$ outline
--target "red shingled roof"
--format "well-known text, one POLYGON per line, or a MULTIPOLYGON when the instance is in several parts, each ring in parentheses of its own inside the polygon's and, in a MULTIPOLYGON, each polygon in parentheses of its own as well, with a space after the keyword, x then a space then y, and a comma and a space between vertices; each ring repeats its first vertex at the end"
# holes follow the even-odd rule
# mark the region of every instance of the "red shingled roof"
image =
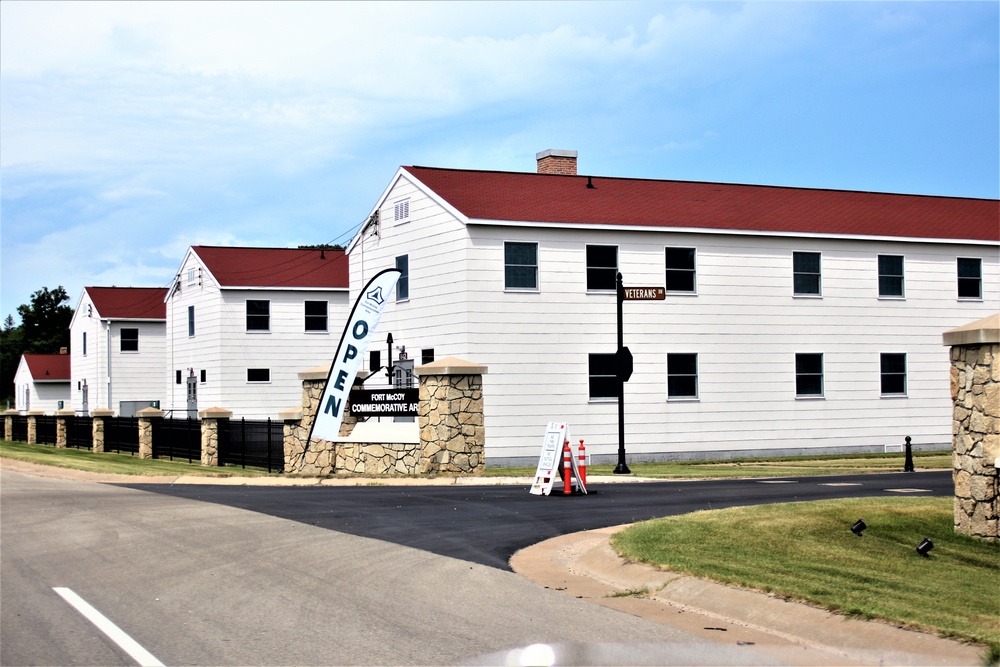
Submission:
POLYGON ((470 219, 661 228, 690 228, 790 234, 844 235, 944 239, 1000 240, 1000 201, 995 200, 715 183, 444 169, 412 166, 403 168, 470 219))
POLYGON ((164 302, 167 292, 167 288, 132 287, 85 287, 86 291, 89 295, 99 316, 106 319, 166 319, 166 307, 164 302))
POLYGON ((343 250, 328 250, 304 249, 191 246, 193 250, 223 287, 325 288, 332 289, 349 287, 349 269, 348 258, 343 250))
POLYGON ((71 381, 70 354, 27 354, 23 355, 34 382, 42 382, 71 381))

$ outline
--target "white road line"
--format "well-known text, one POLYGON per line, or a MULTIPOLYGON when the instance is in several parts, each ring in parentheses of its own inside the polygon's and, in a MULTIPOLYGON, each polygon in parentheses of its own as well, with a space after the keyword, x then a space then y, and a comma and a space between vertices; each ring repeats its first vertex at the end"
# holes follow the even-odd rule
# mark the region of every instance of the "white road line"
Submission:
POLYGON ((142 667, 164 667, 162 663, 101 613, 69 588, 54 587, 53 590, 134 659, 142 667))

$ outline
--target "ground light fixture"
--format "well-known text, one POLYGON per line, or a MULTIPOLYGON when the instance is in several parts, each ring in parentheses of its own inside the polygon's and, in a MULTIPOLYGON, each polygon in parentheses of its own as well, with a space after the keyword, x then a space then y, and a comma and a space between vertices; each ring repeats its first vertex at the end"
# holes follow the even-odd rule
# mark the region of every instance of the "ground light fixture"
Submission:
POLYGON ((917 545, 916 549, 917 553, 924 557, 928 557, 928 553, 934 546, 931 540, 927 536, 917 545))
POLYGON ((859 537, 862 537, 862 533, 867 527, 866 523, 860 518, 851 526, 850 530, 859 537))

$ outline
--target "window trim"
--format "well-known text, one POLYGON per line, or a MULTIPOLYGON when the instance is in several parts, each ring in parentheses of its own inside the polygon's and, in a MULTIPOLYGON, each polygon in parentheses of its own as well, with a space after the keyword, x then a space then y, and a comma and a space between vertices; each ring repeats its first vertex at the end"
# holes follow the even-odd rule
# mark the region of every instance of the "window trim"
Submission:
POLYGON ((697 247, 691 246, 664 246, 664 285, 666 294, 679 295, 698 295, 698 254, 697 247), (667 264, 667 252, 672 249, 677 250, 689 250, 693 252, 692 261, 693 265, 691 269, 670 268, 667 264), (690 271, 692 286, 692 290, 684 290, 670 289, 667 277, 669 271, 690 271))
POLYGON ((609 244, 587 243, 585 247, 584 264, 585 262, 585 289, 587 294, 616 294, 617 290, 616 279, 620 269, 620 246, 616 244, 609 244), (589 251, 591 247, 596 248, 613 248, 615 253, 615 264, 612 275, 611 286, 606 288, 602 287, 591 287, 590 282, 590 273, 591 269, 600 270, 607 270, 612 267, 598 266, 591 266, 589 258, 589 251))
POLYGON ((246 299, 245 302, 246 333, 251 334, 259 334, 270 333, 270 319, 271 315, 270 310, 270 299, 246 299), (266 328, 250 328, 251 318, 263 318, 265 315, 250 313, 250 302, 259 303, 263 303, 267 304, 267 324, 266 328))
MULTIPOLYGON (((983 301, 984 296, 983 265, 983 261, 982 257, 964 257, 960 256, 956 258, 956 295, 958 300, 963 301, 983 301), (959 265, 963 260, 972 260, 978 262, 978 277, 976 278, 978 286, 978 296, 961 296, 961 282, 963 278, 959 273, 959 265)), ((965 280, 971 280, 974 278, 964 277, 965 280)))
POLYGON ((879 299, 900 300, 905 300, 906 296, 905 265, 905 256, 892 254, 879 254, 877 257, 877 290, 879 299), (900 260, 900 275, 883 273, 882 268, 882 259, 897 258, 900 260), (899 294, 891 294, 883 293, 882 288, 882 282, 883 278, 898 278, 899 282, 899 294))
POLYGON ((908 397, 908 369, 907 354, 898 352, 880 352, 879 357, 880 398, 904 398, 908 397), (885 360, 889 356, 893 356, 902 357, 903 365, 902 373, 887 374, 893 376, 901 375, 903 387, 901 392, 885 392, 885 379, 887 375, 883 367, 885 360))
POLYGON ((188 305, 188 337, 193 338, 196 332, 195 323, 195 305, 188 305))
MULTIPOLYGON (((679 352, 668 352, 666 360, 666 376, 667 382, 666 393, 668 402, 688 402, 700 400, 700 362, 698 353, 692 352, 679 352), (670 357, 675 355, 678 356, 693 356, 695 365, 693 377, 694 379, 694 395, 683 395, 671 396, 670 391, 670 357)), ((688 374, 674 373, 673 377, 692 377, 688 374)))
POLYGON ((823 298, 823 253, 820 251, 792 251, 792 259, 793 297, 802 298, 823 298), (795 259, 797 255, 814 255, 818 257, 819 263, 819 267, 817 273, 810 273, 803 271, 797 271, 795 265, 795 259), (817 291, 813 292, 800 292, 796 290, 796 280, 797 275, 810 276, 816 275, 817 279, 817 291))
POLYGON ((795 396, 796 400, 815 400, 825 398, 826 385, 825 382, 825 354, 821 352, 797 352, 795 355, 794 367, 795 379, 795 396), (818 373, 819 379, 820 389, 819 393, 800 393, 799 386, 799 381, 800 375, 805 376, 807 375, 812 376, 817 374, 800 374, 798 368, 798 361, 800 356, 818 356, 820 361, 820 372, 818 373))
POLYGON ((247 368, 246 379, 246 384, 271 384, 271 377, 270 368, 247 368), (251 371, 267 371, 267 380, 251 380, 250 375, 251 371))
POLYGON ((603 403, 616 402, 618 399, 617 374, 596 374, 592 373, 592 364, 595 357, 605 358, 613 367, 616 353, 588 353, 588 389, 587 394, 589 403, 603 403), (594 396, 592 389, 592 382, 595 378, 599 379, 614 378, 615 386, 615 391, 613 395, 604 395, 594 396))
POLYGON ((125 354, 139 354, 139 341, 140 333, 138 327, 124 327, 119 330, 119 352, 125 354), (135 349, 130 349, 126 350, 124 346, 126 341, 127 340, 134 340, 130 338, 126 340, 125 336, 125 331, 134 331, 135 335, 134 339, 135 349))
POLYGON ((503 241, 504 255, 504 292, 530 293, 536 293, 540 291, 539 243, 535 241, 503 241), (524 287, 510 286, 508 283, 507 271, 509 267, 533 267, 534 271, 534 287, 524 287), (514 245, 533 246, 535 254, 534 260, 535 264, 507 264, 507 251, 508 245, 514 245))
POLYGON ((329 333, 329 300, 317 300, 305 299, 303 302, 303 319, 304 332, 308 334, 322 334, 329 333), (314 320, 321 316, 316 314, 310 315, 308 312, 308 303, 319 304, 323 304, 323 308, 324 312, 322 316, 323 322, 323 329, 313 328, 309 328, 310 318, 314 320))

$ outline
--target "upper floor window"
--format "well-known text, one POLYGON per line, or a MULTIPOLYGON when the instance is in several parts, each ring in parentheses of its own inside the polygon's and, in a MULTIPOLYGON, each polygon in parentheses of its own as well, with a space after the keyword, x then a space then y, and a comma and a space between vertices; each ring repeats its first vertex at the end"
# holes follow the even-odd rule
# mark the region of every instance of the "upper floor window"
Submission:
POLYGON ((268 300, 246 300, 246 325, 247 331, 269 331, 269 322, 270 316, 268 300))
POLYGON ((958 299, 982 299, 982 259, 978 258, 957 258, 958 299))
POLYGON ((396 267, 401 273, 396 285, 396 300, 399 301, 407 300, 409 297, 408 272, 408 255, 405 255, 396 257, 396 267))
POLYGON ((797 353, 795 357, 796 377, 796 397, 822 397, 824 393, 824 386, 823 353, 797 353))
POLYGON ((122 328, 120 335, 120 350, 123 352, 139 352, 139 328, 122 328))
POLYGON ((586 245, 586 287, 588 291, 616 291, 616 278, 618 271, 618 250, 617 246, 595 245, 586 245))
POLYGON ((505 289, 520 290, 538 290, 538 270, 537 243, 505 242, 504 246, 505 260, 505 289))
POLYGON ((409 219, 409 200, 407 199, 395 203, 394 208, 394 222, 405 221, 409 219))
POLYGON ((328 331, 328 301, 304 301, 305 331, 324 332, 328 331))
POLYGON ((666 278, 665 282, 666 292, 694 293, 696 289, 696 248, 681 248, 667 247, 666 252, 666 278))
POLYGON ((619 384, 617 377, 617 363, 615 354, 591 353, 588 359, 589 399, 600 399, 617 398, 618 394, 619 384))
POLYGON ((192 338, 195 334, 195 308, 193 305, 188 307, 188 336, 192 338))
POLYGON ((82 332, 82 356, 87 356, 87 332, 82 332))
POLYGON ((817 252, 793 252, 793 295, 821 295, 821 255, 817 252))
POLYGON ((667 399, 690 398, 698 398, 698 371, 697 354, 691 353, 667 353, 667 399))
POLYGON ((904 297, 904 285, 903 256, 889 255, 878 255, 878 291, 880 297, 904 297))
POLYGON ((880 376, 881 392, 882 396, 891 395, 906 395, 906 353, 881 353, 880 358, 880 376))

